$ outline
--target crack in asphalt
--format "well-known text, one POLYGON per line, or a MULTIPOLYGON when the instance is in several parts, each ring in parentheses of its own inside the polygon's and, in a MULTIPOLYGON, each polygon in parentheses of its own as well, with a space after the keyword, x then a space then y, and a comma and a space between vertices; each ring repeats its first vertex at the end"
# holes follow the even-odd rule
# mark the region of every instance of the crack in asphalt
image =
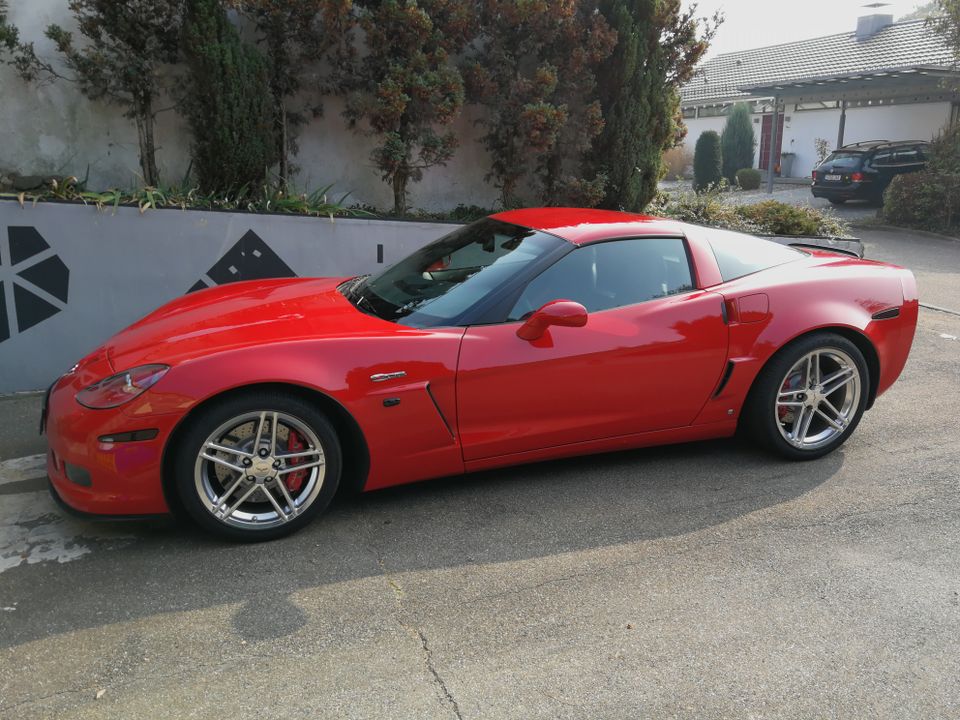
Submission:
POLYGON ((384 555, 379 549, 368 537, 366 545, 375 559, 381 574, 386 581, 392 593, 396 609, 394 616, 399 626, 413 638, 419 641, 424 666, 433 679, 433 683, 439 691, 441 696, 458 720, 464 720, 459 704, 436 667, 426 634, 420 627, 405 620, 404 617, 411 615, 404 602, 405 593, 402 586, 392 575, 386 565, 384 555))
POLYGON ((956 316, 960 316, 960 311, 955 310, 932 304, 921 302, 919 302, 920 307, 931 310, 956 316))

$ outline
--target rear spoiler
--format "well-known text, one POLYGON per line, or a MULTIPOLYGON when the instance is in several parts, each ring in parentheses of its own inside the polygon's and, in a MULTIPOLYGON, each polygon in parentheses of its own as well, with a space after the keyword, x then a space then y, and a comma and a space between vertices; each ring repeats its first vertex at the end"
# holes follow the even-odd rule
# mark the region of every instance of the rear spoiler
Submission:
POLYGON ((808 248, 824 250, 845 254, 860 259, 864 258, 864 247, 861 240, 853 238, 817 237, 807 236, 760 236, 783 245, 801 248, 808 248))

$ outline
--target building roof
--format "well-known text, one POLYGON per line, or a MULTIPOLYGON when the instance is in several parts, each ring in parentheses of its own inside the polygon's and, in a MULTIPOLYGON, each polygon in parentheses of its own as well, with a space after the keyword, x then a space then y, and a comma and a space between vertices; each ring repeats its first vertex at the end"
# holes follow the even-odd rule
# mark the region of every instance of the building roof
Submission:
POLYGON ((953 56, 943 39, 923 19, 889 25, 868 38, 859 41, 854 31, 817 38, 720 55, 704 63, 690 82, 680 90, 683 105, 695 105, 711 101, 728 100, 757 95, 744 89, 775 86, 781 83, 919 68, 949 70, 953 64, 953 56))

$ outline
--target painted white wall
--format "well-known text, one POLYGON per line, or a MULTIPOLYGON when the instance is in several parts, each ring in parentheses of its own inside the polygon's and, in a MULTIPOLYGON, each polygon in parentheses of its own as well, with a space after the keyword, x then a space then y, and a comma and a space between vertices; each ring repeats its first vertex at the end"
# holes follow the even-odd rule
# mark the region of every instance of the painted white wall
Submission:
POLYGON ((704 132, 712 130, 719 134, 722 130, 726 120, 725 115, 720 117, 698 118, 685 119, 684 123, 687 127, 688 131, 683 143, 685 148, 692 152, 700 135, 704 132))
MULTIPOLYGON (((951 106, 950 102, 937 102, 853 108, 847 110, 844 143, 852 143, 871 140, 932 140, 949 124, 951 106)), ((840 110, 796 111, 794 105, 788 103, 784 123, 782 151, 795 153, 791 173, 791 177, 809 177, 816 163, 815 139, 820 138, 828 139, 832 150, 836 143, 840 118, 840 110)), ((722 131, 725 116, 687 120, 688 132, 684 144, 692 151, 700 134, 707 130, 722 131)), ((758 121, 754 126, 757 143, 753 167, 759 167, 759 144, 762 126, 758 121)), ((755 120, 761 116, 753 115, 755 120)))
MULTIPOLYGON (((140 184, 137 136, 133 122, 122 117, 116 106, 87 100, 69 83, 60 82, 39 87, 23 83, 8 66, 0 66, 0 174, 15 172, 23 175, 54 174, 85 176, 88 166, 90 188, 131 187, 140 184)), ((340 100, 327 100, 324 114, 301 129, 299 155, 293 160, 302 169, 293 182, 300 189, 312 190, 334 182, 333 197, 349 192, 348 204, 361 203, 383 208, 392 208, 392 192, 369 160, 374 140, 347 130, 341 114, 343 107, 340 100)), ((476 112, 468 108, 454 126, 462 144, 448 166, 428 169, 422 182, 411 185, 413 206, 429 210, 451 209, 460 203, 494 207, 499 195, 483 178, 490 171, 486 153, 477 141, 481 131, 475 126, 476 112)), ((22 40, 33 41, 40 57, 55 59, 55 50, 43 34, 48 24, 57 23, 69 30, 77 29, 64 0, 35 0, 11 3, 8 19, 20 29, 22 40)), ((184 120, 173 111, 159 114, 157 128, 158 164, 165 184, 179 183, 189 165, 189 132, 184 120)))
MULTIPOLYGON (((844 144, 873 140, 932 140, 949 124, 951 106, 949 102, 937 102, 848 109, 844 137, 844 144)), ((789 112, 790 122, 785 124, 783 151, 796 152, 792 175, 796 177, 808 177, 816 164, 814 140, 819 137, 829 139, 832 149, 836 143, 840 117, 840 110, 789 112)))

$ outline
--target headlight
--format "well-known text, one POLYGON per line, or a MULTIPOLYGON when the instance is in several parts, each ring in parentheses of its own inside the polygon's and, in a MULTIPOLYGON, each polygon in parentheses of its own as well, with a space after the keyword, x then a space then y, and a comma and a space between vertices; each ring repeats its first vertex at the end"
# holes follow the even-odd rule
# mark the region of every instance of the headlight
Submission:
POLYGON ((134 399, 158 382, 169 370, 168 366, 160 364, 153 364, 133 368, 106 378, 95 384, 77 393, 76 398, 81 405, 91 409, 107 409, 117 407, 134 399))

